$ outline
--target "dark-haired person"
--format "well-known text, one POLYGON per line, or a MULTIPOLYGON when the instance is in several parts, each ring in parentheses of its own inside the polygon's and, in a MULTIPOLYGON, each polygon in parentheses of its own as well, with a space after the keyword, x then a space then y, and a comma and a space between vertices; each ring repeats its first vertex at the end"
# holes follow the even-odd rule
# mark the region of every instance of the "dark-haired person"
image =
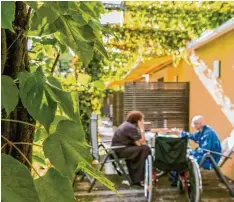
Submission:
POLYGON ((112 146, 122 146, 122 145, 126 146, 126 148, 117 150, 116 151, 117 156, 121 158, 126 158, 127 160, 126 161, 129 172, 129 174, 132 180, 133 184, 142 186, 142 183, 144 179, 144 172, 145 160, 150 153, 150 149, 146 144, 144 133, 144 116, 141 112, 137 111, 132 111, 128 113, 128 114, 125 122, 120 125, 115 132, 115 133, 112 140, 112 146))

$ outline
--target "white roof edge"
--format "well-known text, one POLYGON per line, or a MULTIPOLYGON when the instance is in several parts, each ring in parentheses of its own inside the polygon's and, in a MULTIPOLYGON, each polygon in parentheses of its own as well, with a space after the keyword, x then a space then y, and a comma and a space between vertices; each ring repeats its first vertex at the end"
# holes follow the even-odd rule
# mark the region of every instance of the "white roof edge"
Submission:
POLYGON ((217 28, 211 31, 207 34, 196 39, 190 42, 187 46, 187 48, 192 49, 196 49, 203 45, 204 45, 209 42, 218 37, 234 29, 234 17, 230 19, 217 28))

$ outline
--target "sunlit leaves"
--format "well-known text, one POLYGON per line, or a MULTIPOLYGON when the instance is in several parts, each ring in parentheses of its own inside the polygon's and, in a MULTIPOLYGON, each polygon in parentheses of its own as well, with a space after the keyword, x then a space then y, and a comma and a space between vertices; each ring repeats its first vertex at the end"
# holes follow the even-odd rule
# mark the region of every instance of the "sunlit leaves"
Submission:
POLYGON ((48 137, 48 135, 47 131, 43 128, 38 128, 34 134, 34 142, 43 141, 48 137))
POLYGON ((93 82, 94 87, 98 88, 100 90, 104 90, 105 86, 106 85, 102 82, 98 80, 93 82))
POLYGON ((91 80, 91 76, 87 74, 83 74, 81 72, 78 76, 78 83, 82 85, 87 85, 91 80))
POLYGON ((73 102, 72 97, 70 93, 63 90, 61 86, 61 85, 58 80, 57 80, 53 77, 48 77, 48 81, 46 87, 46 88, 53 100, 57 102, 61 107, 63 110, 71 119, 76 120, 76 115, 74 111, 73 102))
MULTIPOLYGON (((109 28, 112 32, 107 31, 108 41, 106 44, 107 49, 111 51, 110 56, 116 50, 122 54, 127 54, 131 56, 131 58, 140 56, 144 59, 150 59, 154 57, 169 55, 173 55, 177 56, 181 53, 179 49, 182 47, 186 47, 188 41, 190 41, 200 36, 204 31, 216 28, 223 23, 234 16, 234 2, 210 2, 206 1, 198 2, 194 1, 190 2, 173 1, 175 2, 165 1, 160 2, 154 1, 125 1, 124 24, 121 28, 115 25, 110 25, 109 28)), ((115 58, 111 60, 111 64, 118 69, 121 69, 124 65, 126 69, 133 67, 132 62, 126 61, 125 58, 121 59, 117 62, 115 58)))
POLYGON ((30 35, 41 35, 39 36, 55 34, 54 35, 60 43, 61 45, 65 45, 71 48, 77 54, 86 67, 91 60, 93 56, 94 49, 98 50, 102 54, 107 57, 105 49, 101 43, 100 44, 101 37, 98 33, 102 30, 99 22, 99 18, 102 6, 99 2, 64 2, 46 2, 39 8, 35 11, 31 22, 31 28, 30 35))
POLYGON ((20 94, 21 100, 24 106, 28 111, 33 118, 37 120, 45 127, 48 132, 49 128, 49 127, 53 120, 55 115, 56 107, 57 109, 57 104, 51 97, 46 88, 47 87, 46 80, 41 69, 39 68, 38 70, 33 73, 25 72, 20 73, 18 79, 19 77, 20 85, 20 94))
POLYGON ((47 138, 43 144, 43 148, 45 155, 60 173, 64 176, 66 176, 70 179, 72 179, 75 171, 77 167, 87 173, 91 176, 96 178, 106 186, 115 192, 114 184, 107 179, 99 173, 96 169, 91 166, 91 160, 90 149, 85 140, 85 135, 83 129, 81 125, 75 122, 67 120, 61 120, 58 124, 56 131, 53 135, 47 138))
POLYGON ((38 179, 34 182, 41 202, 49 202, 47 201, 54 202, 75 202, 75 200, 72 185, 68 179, 60 174, 56 169, 52 168, 50 168, 46 174, 42 177, 38 179), (59 186, 54 186, 57 185, 59 186))
POLYGON ((1 154, 1 187, 2 185, 1 193, 2 197, 1 200, 5 202, 40 202, 39 198, 34 185, 29 169, 18 161, 9 155, 1 154))
POLYGON ((15 2, 13 1, 2 1, 1 4, 1 28, 8 29, 13 32, 14 32, 13 28, 12 27, 12 22, 14 21, 15 15, 15 2))
POLYGON ((1 78, 1 89, 2 87, 1 96, 1 108, 6 110, 7 114, 8 114, 15 109, 15 108, 18 103, 18 89, 12 78, 8 77, 9 76, 2 75, 1 78))
POLYGON ((41 7, 36 10, 32 18, 31 25, 31 30, 35 32, 31 32, 34 34, 39 33, 37 34, 42 34, 44 29, 51 23, 52 23, 58 19, 61 15, 65 14, 68 10, 68 2, 66 1, 50 1, 46 2, 46 0, 41 7), (41 29, 43 30, 38 30, 41 29), (39 32, 36 32, 37 31, 39 32))
MULTIPOLYGON (((79 125, 75 122, 67 120, 63 120, 58 123, 58 125, 55 134, 46 139, 43 145, 45 156, 50 159, 50 161, 64 176, 68 176, 71 180, 76 168, 79 160, 79 155, 80 157, 81 153, 85 155, 89 154, 89 151, 87 146, 84 142, 84 133, 81 125, 79 125)), ((84 157, 88 159, 89 156, 84 157)))

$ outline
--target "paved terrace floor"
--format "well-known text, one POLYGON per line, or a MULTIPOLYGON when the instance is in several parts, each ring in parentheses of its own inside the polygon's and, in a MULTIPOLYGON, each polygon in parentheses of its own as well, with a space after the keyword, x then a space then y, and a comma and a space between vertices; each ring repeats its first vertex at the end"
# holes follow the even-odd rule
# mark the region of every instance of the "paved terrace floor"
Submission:
MULTIPOLYGON (((82 202, 143 202, 145 201, 143 188, 135 186, 131 187, 121 184, 123 178, 117 175, 106 175, 110 180, 116 184, 116 188, 122 196, 121 199, 117 196, 111 191, 99 183, 97 182, 95 187, 91 193, 86 193, 90 184, 86 181, 79 182, 79 176, 74 186, 75 195, 77 201, 82 202)), ((220 183, 216 175, 213 171, 202 171, 203 190, 201 202, 230 202, 234 201, 234 198, 231 198, 229 194, 224 185, 220 183)), ((153 202, 186 202, 185 195, 179 193, 177 189, 173 187, 171 187, 167 176, 165 176, 161 178, 160 177, 159 181, 153 189, 153 202)), ((113 134, 113 128, 106 125, 102 125, 99 129, 103 140, 107 140, 111 138, 113 134)))
MULTIPOLYGON (((97 183, 94 189, 91 193, 87 193, 87 191, 89 184, 87 181, 79 182, 77 177, 77 181, 74 186, 76 199, 79 202, 145 202, 144 193, 143 188, 135 186, 131 187, 121 184, 122 178, 116 175, 110 175, 107 177, 116 183, 116 187, 122 196, 121 199, 112 192, 99 183, 97 183)), ((220 183, 216 177, 214 172, 202 172, 203 182, 203 190, 201 202, 230 202, 234 201, 234 198, 231 198, 224 185, 220 183)), ((180 194, 176 188, 171 187, 167 177, 166 176, 161 178, 157 184, 153 189, 153 202, 186 202, 186 198, 184 194, 180 194)))

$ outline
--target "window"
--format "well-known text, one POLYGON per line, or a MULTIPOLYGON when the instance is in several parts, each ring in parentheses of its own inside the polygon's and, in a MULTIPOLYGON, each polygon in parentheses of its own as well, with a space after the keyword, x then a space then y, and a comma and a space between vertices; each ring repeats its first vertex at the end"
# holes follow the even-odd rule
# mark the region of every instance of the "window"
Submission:
POLYGON ((158 82, 164 82, 164 77, 160 78, 159 77, 158 82))

